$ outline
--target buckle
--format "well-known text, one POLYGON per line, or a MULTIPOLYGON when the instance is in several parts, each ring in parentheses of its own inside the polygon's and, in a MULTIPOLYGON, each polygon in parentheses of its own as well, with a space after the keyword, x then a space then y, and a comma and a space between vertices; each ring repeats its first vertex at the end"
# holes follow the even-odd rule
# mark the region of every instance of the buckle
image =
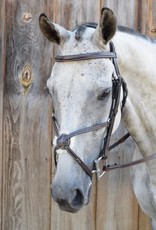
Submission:
POLYGON ((57 139, 57 146, 56 147, 61 149, 64 150, 67 145, 69 148, 70 143, 70 139, 69 139, 67 134, 61 134, 57 139))
POLYGON ((104 169, 103 164, 101 169, 100 163, 101 161, 102 160, 106 161, 106 158, 101 157, 99 158, 94 161, 94 165, 95 169, 93 171, 92 169, 92 174, 94 174, 95 173, 97 177, 98 180, 100 180, 100 178, 104 175, 106 171, 104 170, 103 169, 104 169))

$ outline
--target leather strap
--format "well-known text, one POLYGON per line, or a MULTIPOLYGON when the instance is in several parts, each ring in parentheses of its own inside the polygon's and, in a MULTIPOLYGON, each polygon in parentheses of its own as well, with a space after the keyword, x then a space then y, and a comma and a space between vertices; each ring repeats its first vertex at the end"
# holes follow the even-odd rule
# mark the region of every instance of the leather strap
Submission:
POLYGON ((56 62, 65 62, 69 61, 67 62, 79 61, 93 59, 109 58, 116 58, 116 53, 114 52, 104 51, 106 52, 97 52, 87 53, 72 55, 56 56, 55 59, 56 62))
POLYGON ((146 163, 146 162, 151 160, 156 159, 156 153, 154 153, 150 155, 141 159, 134 161, 132 161, 132 162, 120 165, 121 164, 107 165, 103 167, 103 171, 107 172, 115 169, 119 169, 128 167, 137 165, 138 164, 142 163, 146 163))
POLYGON ((130 135, 128 132, 127 134, 126 134, 116 142, 109 147, 109 151, 110 151, 117 146, 122 143, 131 136, 130 135))
POLYGON ((83 169, 88 175, 91 179, 93 174, 92 173, 92 172, 84 162, 78 157, 70 147, 66 146, 65 148, 66 150, 74 159, 83 169))
POLYGON ((57 136, 57 144, 54 150, 54 155, 55 165, 57 165, 57 150, 60 149, 66 150, 73 158, 83 169, 87 174, 88 175, 92 178, 92 169, 91 171, 88 167, 77 155, 69 146, 70 146, 70 139, 75 136, 83 134, 89 132, 93 131, 98 130, 104 127, 108 127, 109 125, 109 121, 107 121, 103 123, 94 125, 94 126, 83 128, 70 133, 71 134, 61 134, 59 137, 59 133, 57 125, 57 120, 53 112, 52 118, 54 126, 55 131, 57 136))
POLYGON ((66 135, 66 138, 69 139, 75 136, 76 136, 90 132, 98 130, 104 127, 108 127, 110 123, 111 122, 108 121, 98 124, 88 127, 83 128, 72 132, 66 135))

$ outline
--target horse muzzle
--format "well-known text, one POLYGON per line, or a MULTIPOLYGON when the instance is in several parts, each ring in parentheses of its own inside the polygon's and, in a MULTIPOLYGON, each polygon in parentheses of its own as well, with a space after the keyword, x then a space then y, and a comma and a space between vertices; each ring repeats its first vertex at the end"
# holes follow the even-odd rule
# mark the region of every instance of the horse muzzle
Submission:
POLYGON ((59 207, 61 210, 69 212, 74 213, 78 212, 83 206, 88 204, 90 195, 91 187, 90 185, 87 194, 85 194, 81 188, 77 188, 71 187, 70 189, 68 188, 59 186, 56 182, 53 182, 52 187, 52 196, 54 200, 58 203, 59 207))

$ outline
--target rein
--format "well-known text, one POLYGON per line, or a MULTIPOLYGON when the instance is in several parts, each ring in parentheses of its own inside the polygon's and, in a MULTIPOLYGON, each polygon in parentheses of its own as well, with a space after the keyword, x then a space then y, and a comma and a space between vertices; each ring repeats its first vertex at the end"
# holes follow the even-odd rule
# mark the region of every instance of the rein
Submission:
POLYGON ((94 172, 96 173, 98 180, 103 176, 105 172, 119 168, 123 168, 131 166, 145 162, 154 158, 156 158, 156 153, 142 159, 131 162, 127 164, 119 165, 121 164, 108 165, 107 166, 105 162, 101 170, 100 163, 102 160, 106 161, 108 156, 108 152, 127 139, 131 135, 128 133, 115 143, 110 146, 110 140, 115 120, 116 114, 117 114, 120 102, 120 98, 121 88, 123 89, 123 93, 122 106, 121 111, 125 105, 128 92, 126 83, 121 76, 119 70, 117 63, 117 58, 114 45, 111 41, 110 43, 110 51, 88 53, 72 55, 58 56, 54 57, 56 62, 67 62, 80 61, 92 59, 97 59, 106 58, 111 59, 114 66, 115 72, 113 76, 112 83, 112 102, 109 116, 106 122, 94 125, 90 127, 83 128, 72 132, 68 134, 60 134, 59 131, 57 120, 54 113, 52 114, 52 118, 54 126, 55 131, 57 136, 57 142, 56 146, 54 150, 54 157, 56 167, 57 165, 57 150, 59 149, 66 150, 81 167, 91 179, 94 172), (73 137, 103 128, 107 126, 107 133, 103 141, 103 146, 100 152, 98 159, 95 160, 93 170, 90 169, 77 155, 70 147, 70 139, 73 137))

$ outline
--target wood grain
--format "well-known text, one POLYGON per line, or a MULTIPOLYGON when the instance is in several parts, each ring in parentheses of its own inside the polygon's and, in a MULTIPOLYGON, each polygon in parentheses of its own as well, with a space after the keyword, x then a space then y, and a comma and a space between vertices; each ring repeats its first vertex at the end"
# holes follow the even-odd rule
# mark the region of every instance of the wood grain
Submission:
POLYGON ((148 217, 144 214, 140 207, 139 208, 139 230, 152 230, 151 227, 150 221, 148 217))
POLYGON ((5 53, 6 49, 5 38, 5 18, 4 4, 4 0, 0 1, 0 68, 1 72, 0 77, 0 228, 1 230, 2 218, 2 211, 3 213, 2 205, 2 201, 3 199, 2 194, 3 182, 2 178, 3 172, 3 163, 2 165, 3 159, 3 146, 2 142, 3 138, 2 134, 3 132, 3 97, 4 83, 5 69, 6 57, 5 53))
MULTIPOLYGON (((103 178, 98 185, 97 195, 97 229, 100 230, 104 229, 107 230, 114 230, 118 229, 123 230, 125 229, 130 230, 132 229, 137 230, 138 228, 138 204, 134 196, 130 180, 129 169, 123 169, 119 170, 116 170, 105 174, 103 178)), ((134 149, 133 143, 129 138, 125 143, 118 147, 110 153, 109 158, 109 163, 115 163, 117 162, 123 164, 131 161, 132 156, 134 149)), ((123 126, 121 126, 112 139, 112 142, 116 142, 114 141, 124 134, 123 126)))
POLYGON ((106 0, 102 0, 101 2, 102 6, 111 8, 115 14, 117 18, 118 24, 119 25, 128 26, 128 27, 136 29, 137 25, 137 17, 138 17, 137 13, 138 1, 134 0, 129 1, 119 0, 114 1, 106 0))
POLYGON ((149 12, 150 18, 149 29, 149 33, 148 31, 149 36, 155 39, 156 39, 156 16, 155 12, 156 6, 156 1, 154 0, 152 0, 150 3, 150 7, 149 12))
MULTIPOLYGON (((49 76, 51 71, 52 55, 52 46, 45 40, 40 32, 38 24, 38 19, 41 12, 45 11, 46 8, 52 7, 51 1, 47 1, 46 4, 42 1, 38 1, 36 6, 36 1, 19 1, 7 1, 6 6, 6 26, 7 50, 6 55, 7 59, 4 100, 3 107, 4 111, 3 124, 3 156, 5 156, 3 160, 3 205, 2 230, 44 230, 50 230, 50 223, 51 209, 50 205, 51 197, 50 192, 51 170, 51 100, 45 89, 46 81, 49 76), (32 75, 32 80, 26 94, 24 88, 20 81, 24 68, 29 65, 32 75)), ((28 79, 24 77, 24 82, 28 79)))

